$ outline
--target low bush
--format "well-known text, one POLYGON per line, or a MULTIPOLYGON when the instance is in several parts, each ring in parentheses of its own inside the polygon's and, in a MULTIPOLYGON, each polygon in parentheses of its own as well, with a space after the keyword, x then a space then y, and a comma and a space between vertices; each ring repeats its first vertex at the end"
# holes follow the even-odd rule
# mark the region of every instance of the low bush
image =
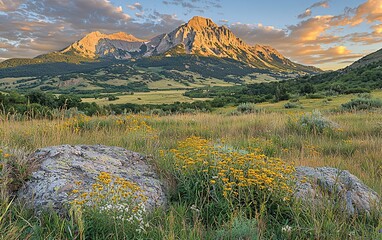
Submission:
POLYGON ((297 103, 289 102, 285 104, 284 107, 284 108, 288 109, 297 108, 301 108, 301 105, 297 103))
POLYGON ((257 104, 251 103, 244 103, 240 104, 237 108, 237 111, 243 113, 256 113, 260 111, 260 109, 255 105, 257 104))
POLYGON ((288 123, 289 128, 299 131, 312 133, 315 134, 321 134, 325 132, 323 131, 332 131, 338 128, 338 124, 330 120, 323 116, 322 115, 319 111, 314 111, 311 113, 307 113, 296 119, 289 118, 288 123))
POLYGON ((344 110, 369 110, 377 108, 382 108, 382 102, 380 99, 362 98, 356 98, 358 99, 354 99, 347 103, 341 105, 341 109, 344 110))

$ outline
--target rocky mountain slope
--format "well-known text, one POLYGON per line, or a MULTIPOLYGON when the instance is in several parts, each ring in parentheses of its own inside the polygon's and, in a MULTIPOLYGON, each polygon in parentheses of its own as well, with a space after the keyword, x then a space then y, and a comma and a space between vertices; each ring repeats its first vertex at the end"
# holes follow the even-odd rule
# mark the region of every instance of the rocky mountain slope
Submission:
POLYGON ((381 49, 377 51, 367 55, 364 57, 358 60, 349 66, 348 68, 351 69, 362 67, 363 67, 369 64, 378 62, 382 61, 382 49, 381 49))
POLYGON ((50 62, 62 62, 77 63, 97 60, 110 59, 133 59, 156 56, 162 56, 171 57, 175 55, 195 55, 207 57, 227 58, 242 62, 254 68, 283 72, 314 73, 322 71, 317 68, 298 64, 291 61, 282 55, 275 49, 269 46, 264 46, 260 45, 250 46, 237 37, 225 26, 219 26, 210 19, 199 17, 194 17, 187 23, 180 26, 172 32, 160 35, 155 37, 150 40, 142 40, 126 33, 121 32, 109 35, 98 32, 93 32, 76 42, 61 51, 55 52, 32 59, 10 59, 0 64, 0 68, 11 67, 30 64, 36 64, 50 62))
POLYGON ((144 44, 144 40, 139 39, 132 35, 125 33, 121 32, 108 35, 107 34, 103 34, 98 31, 89 34, 80 40, 72 44, 60 52, 64 54, 67 53, 74 53, 83 57, 91 58, 93 59, 99 57, 113 57, 117 59, 125 59, 133 57, 127 52, 140 52, 140 47, 144 44))
POLYGON ((210 19, 199 17, 194 17, 187 23, 179 27, 170 33, 159 36, 151 40, 148 45, 146 56, 161 54, 171 55, 171 53, 182 54, 194 54, 202 56, 209 56, 223 58, 228 58, 244 62, 253 67, 263 69, 270 69, 278 71, 291 71, 314 72, 319 72, 320 70, 313 67, 309 67, 294 63, 280 54, 277 50, 269 46, 264 46, 260 45, 250 46, 237 37, 225 26, 219 26, 210 19))

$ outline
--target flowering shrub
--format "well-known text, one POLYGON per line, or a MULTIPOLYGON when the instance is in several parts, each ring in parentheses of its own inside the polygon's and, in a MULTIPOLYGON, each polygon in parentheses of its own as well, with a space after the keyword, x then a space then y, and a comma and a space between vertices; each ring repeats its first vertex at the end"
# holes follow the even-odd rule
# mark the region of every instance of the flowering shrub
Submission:
POLYGON ((290 200, 292 192, 292 188, 294 167, 278 158, 271 158, 259 153, 246 151, 227 151, 222 145, 215 145, 211 142, 205 139, 197 137, 191 137, 178 143, 178 147, 171 150, 175 163, 174 174, 179 183, 178 188, 183 199, 197 205, 203 211, 208 211, 208 206, 212 209, 220 209, 220 213, 224 211, 231 212, 236 208, 240 208, 251 212, 257 210, 262 203, 267 202, 267 207, 271 208, 290 200))
MULTIPOLYGON (((144 218, 146 211, 145 204, 147 197, 142 194, 139 186, 123 178, 117 177, 103 171, 98 177, 97 181, 92 185, 92 189, 89 191, 80 191, 76 189, 72 190, 75 195, 75 200, 71 203, 74 207, 82 209, 85 212, 92 213, 97 212, 103 217, 110 217, 119 227, 127 224, 135 228, 135 231, 139 233, 145 230, 148 224, 145 222, 144 218)), ((81 185, 81 182, 77 182, 76 185, 81 185)))

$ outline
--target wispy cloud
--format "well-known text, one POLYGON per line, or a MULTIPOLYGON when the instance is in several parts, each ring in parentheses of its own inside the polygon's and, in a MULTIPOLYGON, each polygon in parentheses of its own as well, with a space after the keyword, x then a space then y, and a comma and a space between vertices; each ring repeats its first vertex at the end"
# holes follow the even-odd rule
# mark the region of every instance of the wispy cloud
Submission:
POLYGON ((298 16, 299 19, 302 19, 312 16, 312 9, 315 8, 323 7, 324 8, 328 8, 329 6, 329 0, 324 0, 326 1, 320 1, 313 4, 302 13, 299 15, 298 16))
MULTIPOLYGON (((192 1, 184 0, 165 0, 161 2, 166 5, 172 5, 179 6, 183 8, 187 9, 190 11, 194 11, 202 13, 204 13, 206 9, 212 9, 221 8, 220 0, 190 0, 192 1)), ((187 15, 189 14, 184 14, 187 15)))
POLYGON ((23 0, 0 0, 0 11, 6 12, 10 11, 14 11, 18 9, 20 5, 25 1, 23 0))
POLYGON ((132 10, 136 10, 143 11, 143 7, 141 3, 137 2, 131 5, 127 5, 128 8, 132 10))

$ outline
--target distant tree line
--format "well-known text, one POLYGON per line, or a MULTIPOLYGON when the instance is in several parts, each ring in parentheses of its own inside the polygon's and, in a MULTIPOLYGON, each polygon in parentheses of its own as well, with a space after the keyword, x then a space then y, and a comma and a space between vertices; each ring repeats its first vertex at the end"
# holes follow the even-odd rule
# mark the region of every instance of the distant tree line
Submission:
MULTIPOLYGON (((121 114, 129 112, 132 113, 139 113, 143 112, 148 113, 161 114, 182 113, 199 111, 208 112, 213 109, 213 105, 211 101, 198 101, 191 103, 186 103, 176 102, 172 104, 155 104, 157 105, 148 104, 142 105, 129 103, 123 104, 112 104, 105 106, 100 106, 95 103, 87 103, 82 101, 80 96, 70 94, 57 96, 50 93, 46 93, 41 91, 32 91, 25 94, 21 94, 16 92, 11 92, 6 94, 0 93, 0 112, 3 114, 25 114, 32 115, 37 118, 42 117, 51 117, 53 110, 64 110, 75 109, 89 116, 96 115, 121 114)), ((106 97, 110 100, 114 96, 109 96, 106 97)))

